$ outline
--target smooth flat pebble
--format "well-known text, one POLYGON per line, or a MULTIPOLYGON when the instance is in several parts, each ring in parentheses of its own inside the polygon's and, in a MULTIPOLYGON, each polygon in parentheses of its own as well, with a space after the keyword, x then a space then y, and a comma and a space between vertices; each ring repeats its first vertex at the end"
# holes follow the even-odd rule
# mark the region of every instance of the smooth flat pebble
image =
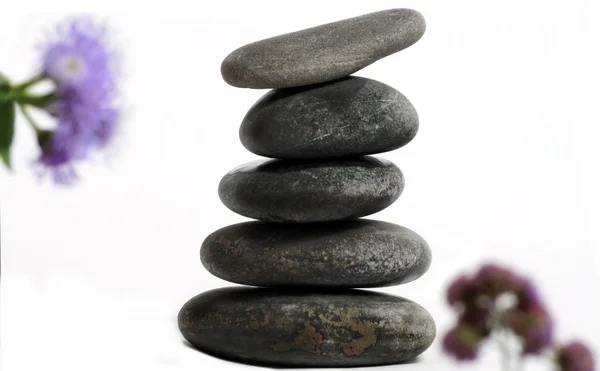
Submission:
POLYGON ((424 34, 426 26, 424 18, 419 12, 409 9, 392 9, 368 14, 270 38, 249 44, 234 51, 222 61, 221 72, 224 79, 230 85, 243 88, 283 88, 315 84, 333 80, 350 75, 380 59, 402 50, 416 43, 424 34))
POLYGON ((356 290, 316 291, 280 290, 249 288, 225 288, 210 291, 197 296, 184 305, 178 316, 179 328, 185 339, 197 348, 207 353, 233 360, 263 365, 329 367, 340 366, 360 366, 393 364, 411 360, 426 350, 432 343, 436 334, 436 326, 430 314, 421 306, 404 298, 378 293, 356 290))
POLYGON ((298 88, 272 90, 261 98, 249 111, 243 120, 240 129, 240 141, 250 151, 261 156, 284 159, 321 159, 382 153, 402 147, 415 137, 419 124, 418 114, 407 98, 395 89, 381 82, 361 77, 350 77, 328 83, 298 88))
POLYGON ((217 230, 206 238, 201 249, 201 259, 204 266, 213 275, 228 281, 241 284, 270 287, 283 286, 312 286, 357 288, 391 286, 416 280, 428 270, 432 257, 430 248, 423 238, 405 227, 381 221, 360 219, 340 222, 305 224, 290 224, 255 222, 239 223, 217 230))
POLYGON ((404 186, 404 177, 399 168, 389 161, 373 157, 364 156, 355 158, 331 161, 299 161, 271 160, 255 162, 238 167, 224 176, 219 185, 218 193, 223 204, 233 211, 244 216, 262 221, 304 223, 354 219, 372 214, 388 207, 400 196, 404 186))

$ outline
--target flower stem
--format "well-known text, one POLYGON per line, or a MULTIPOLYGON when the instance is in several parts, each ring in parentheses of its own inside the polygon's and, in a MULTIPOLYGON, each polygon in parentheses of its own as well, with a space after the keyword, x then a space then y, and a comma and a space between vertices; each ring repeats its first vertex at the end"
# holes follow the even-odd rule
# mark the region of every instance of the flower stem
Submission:
POLYGON ((502 338, 499 338, 497 342, 501 353, 502 369, 505 371, 510 371, 511 359, 510 349, 509 349, 507 344, 504 342, 502 338))
POLYGON ((42 130, 37 124, 27 109, 27 107, 22 103, 18 103, 18 105, 24 116, 36 133, 37 134, 39 134, 42 130))
POLYGON ((29 80, 25 81, 24 83, 15 85, 13 86, 13 90, 18 93, 20 93, 24 91, 30 87, 46 79, 46 77, 42 75, 38 75, 29 80))
POLYGON ((519 356, 517 360, 517 364, 516 369, 518 371, 523 371, 524 369, 524 360, 523 356, 519 356))
POLYGON ((16 96, 16 101, 20 104, 25 104, 33 106, 40 108, 45 108, 52 104, 56 99, 56 93, 49 93, 41 96, 25 94, 21 94, 16 96))

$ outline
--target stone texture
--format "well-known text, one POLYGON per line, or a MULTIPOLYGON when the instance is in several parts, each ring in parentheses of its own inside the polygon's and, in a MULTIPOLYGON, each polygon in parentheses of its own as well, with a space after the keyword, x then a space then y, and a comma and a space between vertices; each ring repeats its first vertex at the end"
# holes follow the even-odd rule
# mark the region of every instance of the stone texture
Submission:
POLYGON ((389 286, 413 281, 425 273, 431 264, 431 252, 426 242, 416 233, 399 225, 378 221, 362 219, 358 220, 327 223, 303 224, 291 224, 252 222, 236 224, 218 230, 206 238, 201 249, 201 260, 206 269, 214 275, 231 282, 260 286, 300 286, 304 285, 338 287, 374 287, 389 286))
POLYGON ((360 77, 349 77, 329 83, 298 88, 272 90, 261 98, 250 110, 245 117, 240 128, 240 138, 242 143, 249 151, 262 156, 285 159, 318 159, 373 154, 394 150, 410 142, 417 133, 419 121, 417 112, 411 103, 396 89, 377 81, 360 77))
POLYGON ((268 365, 328 367, 343 366, 362 366, 400 363, 412 359, 427 349, 433 341, 436 333, 435 323, 429 313, 419 305, 403 298, 377 293, 353 290, 321 291, 302 291, 241 288, 226 288, 211 291, 197 296, 184 305, 178 316, 179 328, 186 340, 199 349, 208 353, 234 360, 268 365))
POLYGON ((279 160, 259 161, 238 167, 224 176, 219 185, 219 195, 223 203, 234 212, 253 219, 275 222, 319 222, 359 218, 380 211, 392 204, 400 195, 404 186, 404 179, 400 170, 389 161, 372 157, 361 157, 350 159, 331 161, 316 161, 308 162, 279 160))
POLYGON ((224 79, 230 85, 245 88, 282 88, 314 84, 329 81, 350 75, 380 59, 404 49, 416 43, 423 35, 426 27, 424 18, 418 11, 407 9, 391 9, 344 20, 274 37, 246 45, 236 50, 226 57, 221 66, 221 72, 224 79))

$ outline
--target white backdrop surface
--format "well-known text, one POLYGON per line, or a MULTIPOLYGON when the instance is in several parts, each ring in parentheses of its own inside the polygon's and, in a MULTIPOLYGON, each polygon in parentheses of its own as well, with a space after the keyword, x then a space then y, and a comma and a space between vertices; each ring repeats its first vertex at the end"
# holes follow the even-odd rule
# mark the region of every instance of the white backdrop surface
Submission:
MULTIPOLYGON (((91 11, 111 25, 121 50, 125 118, 120 136, 106 156, 80 168, 83 180, 75 187, 63 190, 46 182, 40 185, 29 167, 36 154, 32 132, 20 121, 13 153, 16 175, 0 170, 2 272, 1 283, 1 370, 8 371, 49 369, 74 370, 239 370, 251 367, 215 359, 186 347, 176 327, 176 314, 183 303, 200 292, 230 284, 211 276, 199 262, 199 248, 205 236, 217 229, 246 219, 227 210, 219 201, 216 190, 220 178, 233 167, 256 158, 239 144, 238 127, 246 111, 265 91, 230 88, 220 77, 220 62, 233 49, 258 39, 395 6, 421 10, 429 26, 420 42, 357 73, 393 85, 410 99, 419 112, 421 124, 417 138, 404 148, 381 156, 396 162, 406 175, 406 189, 397 203, 372 217, 410 227, 427 239, 435 260, 428 274, 413 283, 381 290, 416 300, 431 312, 438 322, 439 340, 414 364, 384 368, 414 370, 451 370, 464 368, 442 356, 439 341, 454 319, 443 301, 445 285, 458 273, 489 260, 510 264, 536 279, 558 322, 557 336, 564 340, 581 337, 600 350, 600 238, 597 232, 600 219, 598 158, 600 62, 598 4, 595 0, 458 1, 244 1, 208 2, 175 0, 157 4, 109 0, 69 1, 65 0, 3 2, 0 14, 0 71, 18 81, 31 76, 39 54, 35 47, 55 22, 66 19, 66 12, 91 11)), ((490 348, 471 369, 499 370, 497 356, 490 348)), ((530 370, 550 370, 547 362, 531 361, 530 370)))

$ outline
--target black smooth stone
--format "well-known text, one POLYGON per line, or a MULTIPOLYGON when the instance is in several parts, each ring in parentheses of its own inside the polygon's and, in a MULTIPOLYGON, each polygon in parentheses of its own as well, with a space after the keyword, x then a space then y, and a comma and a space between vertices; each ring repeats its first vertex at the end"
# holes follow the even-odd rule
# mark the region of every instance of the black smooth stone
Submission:
POLYGON ((280 160, 260 161, 244 165, 233 170, 223 177, 219 185, 219 195, 222 202, 234 212, 247 217, 270 222, 315 222, 353 219, 372 214, 388 207, 400 196, 404 186, 404 178, 402 173, 392 162, 372 157, 361 157, 332 161, 321 161, 305 162, 280 160))
POLYGON ((227 281, 248 285, 265 286, 299 286, 354 287, 377 287, 397 285, 415 280, 425 273, 430 266, 432 257, 429 246, 418 234, 404 227, 386 222, 360 219, 361 220, 308 224, 291 224, 252 222, 236 224, 218 230, 206 238, 201 249, 201 261, 210 273, 227 281))
POLYGON ((320 367, 380 365, 400 363, 414 358, 426 350, 432 343, 437 332, 434 321, 428 312, 418 304, 400 297, 356 290, 310 292, 244 288, 225 288, 210 291, 195 297, 183 306, 178 317, 179 328, 186 340, 202 351, 222 357, 247 363, 255 363, 280 366, 305 366, 320 367))
POLYGON ((258 41, 239 48, 226 57, 221 66, 222 78, 231 85, 244 88, 282 88, 306 85, 324 82, 347 76, 385 57, 411 46, 421 38, 425 31, 426 26, 424 18, 419 12, 409 9, 390 9, 343 20, 258 41))
POLYGON ((417 133, 419 122, 416 110, 406 97, 394 88, 377 81, 360 77, 350 77, 330 83, 299 88, 272 90, 261 98, 249 111, 245 117, 240 128, 240 141, 250 151, 261 156, 285 159, 320 159, 381 153, 399 148, 411 141, 417 133))

